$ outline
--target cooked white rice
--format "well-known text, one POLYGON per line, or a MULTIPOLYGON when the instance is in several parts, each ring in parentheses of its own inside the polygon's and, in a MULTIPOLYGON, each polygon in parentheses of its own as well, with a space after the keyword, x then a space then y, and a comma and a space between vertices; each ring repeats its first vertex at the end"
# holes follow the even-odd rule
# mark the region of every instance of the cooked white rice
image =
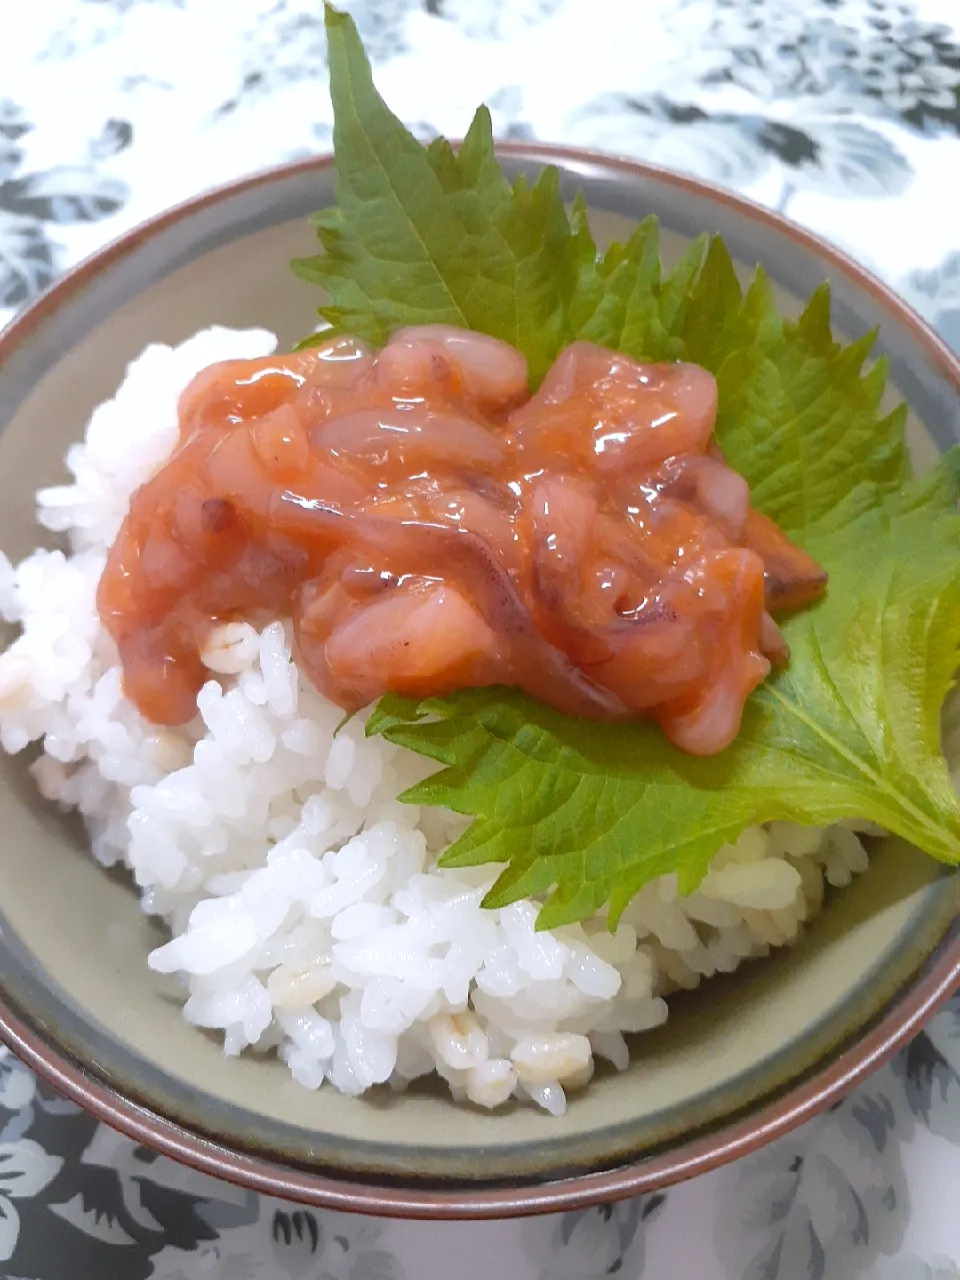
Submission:
POLYGON ((826 882, 842 886, 867 865, 867 854, 852 824, 812 830, 785 824, 750 829, 718 854, 699 892, 683 900, 671 875, 649 885, 635 898, 613 936, 600 916, 582 925, 535 934, 536 905, 526 901, 492 912, 479 905, 497 870, 438 871, 436 860, 463 820, 398 803, 397 794, 430 771, 423 759, 378 739, 366 740, 361 717, 335 733, 343 714, 302 679, 290 657, 290 628, 280 619, 259 631, 241 621, 222 627, 204 657, 210 671, 193 724, 176 732, 151 725, 124 699, 119 658, 94 609, 97 583, 132 492, 156 470, 177 443, 177 395, 194 374, 214 361, 267 354, 276 346, 272 334, 216 329, 203 332, 176 348, 152 345, 133 363, 114 399, 99 407, 66 460, 75 483, 38 494, 40 523, 67 536, 69 552, 36 551, 15 568, 0 554, 0 610, 22 633, 0 657, 0 744, 12 754, 42 739, 43 752, 31 769, 44 796, 83 813, 97 860, 131 868, 146 912, 163 917, 172 939, 144 959, 151 968, 183 977, 187 1021, 222 1032, 225 1053, 275 1050, 304 1088, 331 1086, 355 1095, 384 1082, 398 1089, 436 1070, 457 1099, 492 1108, 517 1095, 560 1115, 569 1089, 586 1085, 598 1055, 623 1070, 629 1061, 625 1036, 658 1026, 668 1017, 665 996, 792 941, 821 903, 826 882))

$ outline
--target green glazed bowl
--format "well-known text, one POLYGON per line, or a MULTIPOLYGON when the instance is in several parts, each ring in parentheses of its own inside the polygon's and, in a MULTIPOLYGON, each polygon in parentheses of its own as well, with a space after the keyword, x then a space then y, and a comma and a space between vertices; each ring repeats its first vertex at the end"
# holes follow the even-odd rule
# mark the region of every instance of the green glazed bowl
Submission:
MULTIPOLYGON (((278 1196, 369 1213, 426 1217, 504 1216, 567 1208, 649 1190, 719 1165, 755 1148, 834 1102, 917 1031, 960 981, 960 879, 916 851, 887 842, 852 888, 833 894, 798 946, 673 999, 667 1027, 636 1039, 631 1067, 623 1074, 602 1070, 560 1121, 521 1105, 495 1114, 460 1108, 426 1085, 405 1095, 356 1098, 300 1088, 277 1060, 224 1058, 215 1040, 182 1021, 175 987, 146 968, 146 953, 162 939, 125 876, 104 873, 88 855, 82 830, 40 799, 20 758, 3 758, 0 791, 0 1036, 36 1070, 69 1096, 134 1139, 202 1170, 278 1196)), ((177 342, 210 323, 270 327, 288 344, 312 327, 315 297, 287 273, 287 260, 313 251, 308 214, 334 201, 334 171, 328 158, 277 169, 209 193, 139 228, 76 269, 0 336, 0 547, 16 559, 44 540, 33 519, 33 491, 63 478, 63 452, 82 432, 91 408, 114 391, 127 363, 149 341, 177 342)), ((745 270, 760 261, 776 284, 784 310, 794 312, 824 278, 832 284, 837 327, 851 339, 880 323, 880 349, 891 358, 893 391, 911 404, 911 438, 919 461, 960 438, 960 363, 899 299, 844 257, 786 221, 741 200, 676 175, 580 152, 522 145, 500 151, 508 177, 557 163, 567 195, 583 188, 599 239, 608 240, 651 211, 660 217, 668 260, 701 231, 720 232, 745 270)))

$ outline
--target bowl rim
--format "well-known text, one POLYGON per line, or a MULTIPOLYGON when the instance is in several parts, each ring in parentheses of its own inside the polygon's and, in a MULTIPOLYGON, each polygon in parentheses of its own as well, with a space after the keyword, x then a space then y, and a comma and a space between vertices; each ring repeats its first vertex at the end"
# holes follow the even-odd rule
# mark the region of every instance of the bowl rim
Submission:
MULTIPOLYGON (((577 1209, 657 1190, 712 1170, 755 1151, 817 1115, 842 1098, 909 1041, 960 986, 960 929, 955 927, 907 988, 896 996, 862 1036, 783 1093, 738 1119, 713 1126, 707 1134, 606 1171, 575 1175, 542 1183, 480 1187, 460 1186, 450 1190, 350 1181, 314 1171, 273 1163, 263 1157, 229 1149, 122 1096, 30 1023, 0 992, 0 1039, 47 1083, 95 1117, 132 1139, 198 1171, 264 1194, 324 1208, 392 1218, 470 1220, 516 1217, 577 1209)), ((795 241, 860 288, 911 335, 943 378, 960 394, 960 356, 889 286, 838 248, 780 214, 712 184, 664 168, 597 151, 535 142, 497 143, 497 154, 537 163, 588 167, 659 182, 683 194, 706 197, 795 241)), ((103 271, 121 261, 156 236, 204 209, 276 181, 331 168, 335 158, 327 154, 274 166, 221 185, 179 203, 129 230, 72 268, 0 331, 0 370, 50 316, 103 271)))

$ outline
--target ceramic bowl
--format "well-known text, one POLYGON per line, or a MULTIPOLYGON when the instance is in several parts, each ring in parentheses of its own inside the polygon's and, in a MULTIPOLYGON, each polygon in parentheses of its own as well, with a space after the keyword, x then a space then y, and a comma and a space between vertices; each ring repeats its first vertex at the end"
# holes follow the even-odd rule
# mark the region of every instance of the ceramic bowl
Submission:
MULTIPOLYGON (((182 1022, 174 987, 147 969, 145 954, 162 939, 124 876, 103 872, 87 853, 82 830, 39 799, 21 758, 3 758, 0 797, 0 1034, 35 1069, 70 1097, 135 1139, 195 1167, 273 1194, 322 1205, 390 1215, 456 1217, 509 1215, 572 1207, 663 1186, 752 1150, 833 1102, 912 1035, 960 981, 960 878, 908 847, 886 843, 851 889, 835 893, 798 946, 674 1000, 668 1027, 638 1039, 627 1072, 601 1071, 560 1120, 520 1105, 495 1114, 459 1108, 437 1090, 359 1098, 303 1090, 274 1059, 224 1059, 216 1040, 182 1022)), ((268 326, 287 344, 311 328, 316 297, 286 270, 289 258, 314 251, 307 214, 334 201, 334 169, 327 158, 270 171, 202 196, 124 237, 68 275, 0 337, 0 547, 19 558, 42 539, 33 519, 33 491, 64 479, 63 452, 82 432, 90 409, 114 390, 128 361, 149 341, 176 342, 209 323, 268 326)), ((836 325, 849 338, 880 324, 879 348, 891 358, 893 392, 911 404, 911 438, 920 456, 960 438, 959 362, 903 303, 849 260, 787 222, 736 198, 671 174, 579 152, 527 146, 502 149, 509 177, 556 163, 567 195, 584 189, 599 239, 608 239, 651 211, 662 220, 668 260, 701 231, 720 232, 745 270, 761 262, 790 312, 825 278, 833 285, 836 325)))

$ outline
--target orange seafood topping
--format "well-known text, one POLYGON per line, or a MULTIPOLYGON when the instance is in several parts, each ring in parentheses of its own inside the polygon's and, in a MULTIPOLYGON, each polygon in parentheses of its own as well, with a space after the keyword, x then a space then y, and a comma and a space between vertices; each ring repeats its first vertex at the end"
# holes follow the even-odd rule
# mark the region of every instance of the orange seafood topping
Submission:
POLYGON ((677 745, 696 754, 715 754, 736 737, 746 696, 787 653, 771 612, 807 604, 822 595, 826 579, 818 565, 750 505, 747 483, 726 465, 712 440, 718 394, 711 374, 692 365, 646 365, 582 342, 564 350, 535 395, 528 395, 525 359, 509 345, 467 331, 431 326, 399 332, 379 354, 348 338, 302 353, 212 365, 180 397, 180 446, 157 474, 136 492, 99 584, 98 611, 120 650, 127 694, 150 721, 175 725, 191 719, 207 672, 199 656, 213 624, 236 618, 293 618, 299 666, 319 690, 346 710, 359 709, 387 691, 423 698, 467 686, 514 685, 565 713, 606 720, 653 716, 677 745))

